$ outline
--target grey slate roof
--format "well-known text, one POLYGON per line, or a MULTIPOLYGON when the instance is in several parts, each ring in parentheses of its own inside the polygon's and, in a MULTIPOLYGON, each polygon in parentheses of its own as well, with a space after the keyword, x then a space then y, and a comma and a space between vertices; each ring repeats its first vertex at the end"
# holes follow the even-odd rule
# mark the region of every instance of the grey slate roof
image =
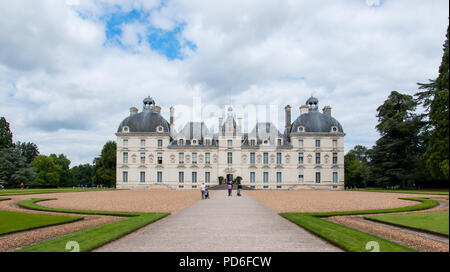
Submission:
POLYGON ((150 109, 146 109, 141 112, 130 116, 124 119, 120 124, 117 133, 121 133, 124 126, 129 126, 129 133, 160 133, 156 129, 160 124, 163 128, 163 133, 169 133, 170 129, 169 123, 158 113, 154 112, 150 109))
POLYGON ((332 126, 336 126, 338 128, 338 132, 343 133, 343 129, 340 123, 334 118, 329 115, 324 114, 317 111, 310 111, 310 112, 300 115, 293 123, 291 127, 291 133, 298 133, 298 127, 302 125, 305 129, 305 133, 331 133, 332 126))
POLYGON ((177 139, 182 134, 183 138, 189 140, 194 139, 203 140, 204 137, 208 137, 212 139, 214 137, 213 136, 209 131, 205 123, 203 122, 188 122, 181 131, 177 134, 177 139))

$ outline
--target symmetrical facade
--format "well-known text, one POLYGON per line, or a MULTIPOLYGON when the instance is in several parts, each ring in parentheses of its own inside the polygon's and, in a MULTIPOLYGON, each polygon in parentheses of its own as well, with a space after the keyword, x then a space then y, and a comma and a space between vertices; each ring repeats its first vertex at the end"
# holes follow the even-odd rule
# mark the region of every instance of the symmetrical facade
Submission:
POLYGON ((139 113, 133 106, 130 110, 130 116, 123 120, 117 131, 117 188, 147 188, 157 185, 175 189, 199 189, 201 182, 211 186, 219 184, 219 177, 223 177, 224 182, 234 180, 239 176, 242 184, 257 189, 300 189, 304 188, 325 189, 344 189, 344 132, 339 122, 331 116, 331 107, 324 107, 322 114, 318 109, 318 100, 312 97, 307 100, 306 105, 300 106, 300 116, 291 124, 291 106, 285 106, 285 130, 281 134, 273 123, 257 123, 254 129, 248 133, 242 132, 242 118, 236 121, 232 108, 228 108, 227 119, 219 118, 219 133, 210 133, 204 122, 188 122, 180 132, 174 130, 174 108, 170 108, 170 123, 160 115, 161 108, 155 104, 154 100, 149 97, 144 100, 143 111, 139 113))

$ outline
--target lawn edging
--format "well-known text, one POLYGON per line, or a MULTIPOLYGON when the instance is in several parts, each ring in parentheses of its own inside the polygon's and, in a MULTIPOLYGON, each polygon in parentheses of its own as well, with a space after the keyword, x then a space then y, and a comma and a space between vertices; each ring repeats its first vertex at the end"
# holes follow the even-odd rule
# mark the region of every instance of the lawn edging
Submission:
POLYGON ((426 198, 402 198, 400 199, 411 200, 421 202, 420 204, 398 208, 371 210, 354 211, 332 212, 308 213, 280 213, 281 216, 314 234, 345 250, 353 252, 366 252, 370 251, 367 247, 368 243, 373 241, 379 244, 380 252, 415 252, 417 250, 401 245, 380 237, 342 225, 323 219, 325 217, 348 215, 378 214, 422 210, 431 208, 440 205, 438 201, 433 200, 426 198))
POLYGON ((18 252, 67 252, 66 246, 71 242, 76 242, 79 246, 79 251, 83 252, 92 250, 132 232, 169 215, 169 213, 149 213, 127 212, 97 211, 84 210, 64 209, 53 208, 42 206, 35 203, 54 199, 37 198, 39 199, 32 199, 19 202, 19 206, 29 209, 54 212, 99 215, 117 216, 128 217, 127 219, 117 221, 65 235, 57 238, 32 245, 18 250, 18 252))

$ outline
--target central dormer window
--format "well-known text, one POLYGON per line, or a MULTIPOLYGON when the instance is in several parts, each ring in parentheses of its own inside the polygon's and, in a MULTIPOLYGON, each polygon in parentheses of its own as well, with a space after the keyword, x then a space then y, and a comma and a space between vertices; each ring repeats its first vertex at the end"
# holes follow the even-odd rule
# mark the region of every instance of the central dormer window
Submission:
POLYGON ((251 147, 252 146, 255 146, 255 141, 253 138, 250 142, 251 147))
POLYGON ((299 126, 298 128, 298 132, 305 132, 305 128, 303 126, 299 126))
POLYGON ((161 125, 157 127, 157 131, 159 132, 163 132, 163 127, 161 125))
POLYGON ((192 140, 192 144, 195 145, 197 144, 197 140, 192 140))
POLYGON ((281 146, 282 144, 282 139, 278 139, 277 142, 278 140, 278 146, 281 146))
POLYGON ((179 138, 178 143, 180 146, 184 145, 184 140, 182 139, 180 139, 179 138))
POLYGON ((206 144, 208 147, 211 143, 210 139, 206 139, 206 144))

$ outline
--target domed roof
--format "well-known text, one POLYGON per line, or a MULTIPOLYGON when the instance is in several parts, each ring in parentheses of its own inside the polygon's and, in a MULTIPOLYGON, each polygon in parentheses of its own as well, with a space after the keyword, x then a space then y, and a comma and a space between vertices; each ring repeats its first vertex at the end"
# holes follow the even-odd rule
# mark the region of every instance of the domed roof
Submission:
POLYGON ((317 111, 309 111, 311 112, 300 115, 293 123, 291 127, 291 133, 300 132, 298 127, 303 127, 304 129, 303 133, 344 133, 343 129, 340 123, 334 118, 329 115, 321 113, 317 111), (333 131, 333 127, 336 127, 337 131, 333 131))
POLYGON ((154 100, 149 97, 144 100, 144 108, 142 112, 133 114, 123 120, 119 126, 118 133, 169 133, 170 129, 170 124, 159 114, 160 108, 156 106, 154 100), (158 130, 158 126, 162 128, 162 130, 158 130))

